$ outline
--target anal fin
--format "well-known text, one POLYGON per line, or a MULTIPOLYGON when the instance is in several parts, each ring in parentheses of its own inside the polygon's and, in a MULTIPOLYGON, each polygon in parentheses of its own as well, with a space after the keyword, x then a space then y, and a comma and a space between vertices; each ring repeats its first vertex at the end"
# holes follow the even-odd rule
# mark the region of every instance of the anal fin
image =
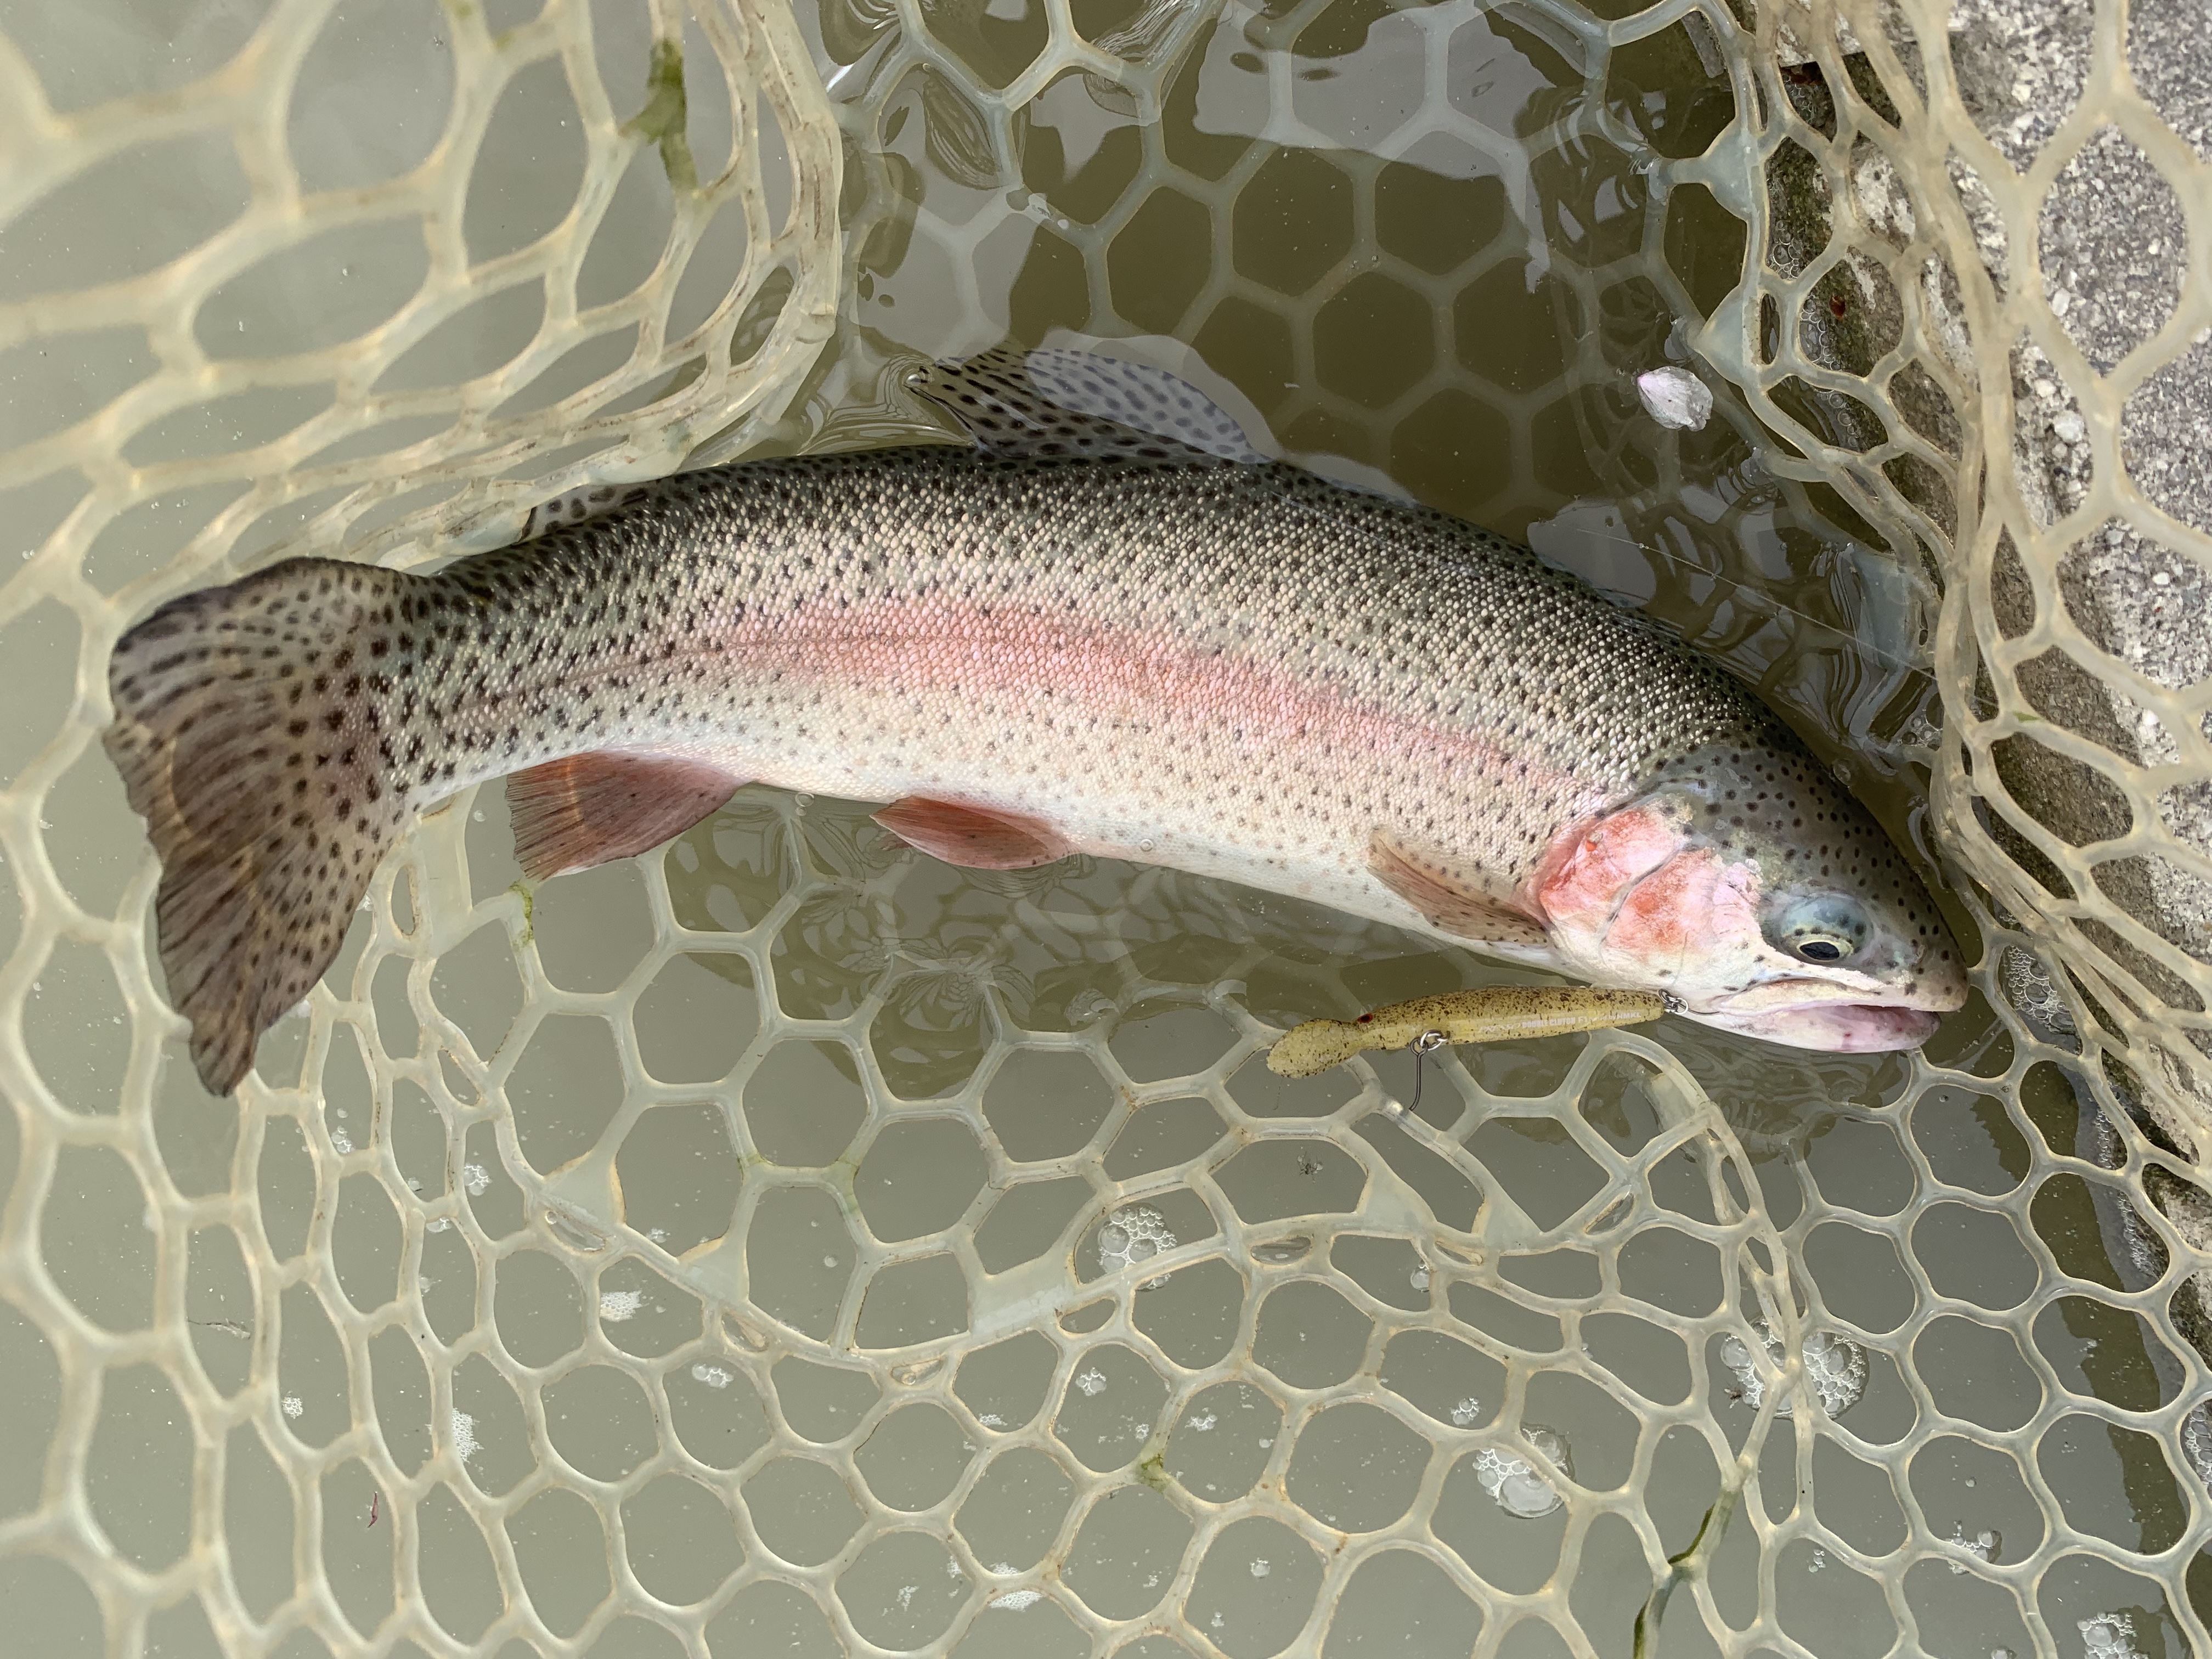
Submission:
POLYGON ((744 781, 704 762, 601 750, 566 757, 512 775, 507 782, 516 858, 532 880, 579 871, 651 850, 710 816, 729 799, 744 781))
POLYGON ((1370 838, 1369 870, 1389 889, 1414 908, 1433 927, 1470 940, 1502 944, 1546 944, 1546 931, 1483 877, 1445 860, 1407 848, 1388 831, 1378 830, 1370 838))
POLYGON ((908 797, 873 813, 874 821, 900 840, 946 863, 965 868, 995 870, 1025 869, 1057 860, 1070 850, 1064 840, 1047 825, 1025 817, 921 797, 908 797))

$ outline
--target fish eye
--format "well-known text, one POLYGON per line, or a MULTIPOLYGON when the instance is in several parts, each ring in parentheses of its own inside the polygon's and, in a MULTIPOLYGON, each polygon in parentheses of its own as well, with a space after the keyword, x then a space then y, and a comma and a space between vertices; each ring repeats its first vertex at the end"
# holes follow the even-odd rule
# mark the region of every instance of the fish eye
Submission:
POLYGON ((1867 940, 1870 925, 1863 908, 1847 896, 1832 895, 1800 896, 1785 902, 1771 921, 1767 933, 1769 942, 1780 951, 1808 963, 1826 964, 1841 962, 1856 954, 1867 940))

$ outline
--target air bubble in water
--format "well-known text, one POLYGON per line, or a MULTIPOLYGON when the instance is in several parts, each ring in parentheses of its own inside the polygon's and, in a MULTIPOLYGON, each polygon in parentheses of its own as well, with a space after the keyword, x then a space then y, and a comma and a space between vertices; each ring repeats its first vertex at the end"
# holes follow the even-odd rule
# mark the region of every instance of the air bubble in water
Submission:
POLYGON ((479 1447, 474 1429, 474 1419, 472 1414, 455 1409, 451 1412, 449 1421, 449 1432, 456 1456, 463 1463, 469 1462, 479 1447))
POLYGON ((1863 1398, 1868 1381, 1868 1364, 1863 1348, 1837 1332, 1815 1332, 1806 1339, 1804 1351, 1805 1370, 1826 1413, 1833 1418, 1863 1398))
POLYGON ((1067 1018, 1072 1026, 1081 1027, 1111 1015, 1117 1010, 1113 999, 1098 991, 1091 990, 1081 993, 1071 1000, 1067 1008, 1067 1018))
POLYGON ((721 1366, 701 1362, 691 1368, 691 1375, 695 1379, 710 1388, 720 1389, 726 1388, 732 1379, 730 1372, 721 1366))
POLYGON ((2181 1447, 2198 1477, 2209 1488, 2212 1488, 2212 1401, 2200 1401, 2183 1418, 2180 1434, 2181 1447))
POLYGON ((2124 1613, 2106 1613, 2077 1622, 2084 1646, 2084 1659, 2144 1659, 2134 1639, 2136 1634, 2131 1615, 2124 1613))
MULTIPOLYGON (((1551 1514, 1563 1505, 1564 1498, 1540 1468, 1538 1461, 1486 1447, 1478 1453, 1474 1472, 1480 1486, 1508 1513, 1520 1518, 1535 1519, 1551 1514)), ((1557 1431, 1538 1424, 1523 1425, 1520 1436, 1542 1462, 1562 1474, 1571 1474, 1571 1456, 1565 1439, 1557 1431)))
MULTIPOLYGON (((1804 1375, 1824 1410, 1830 1417, 1838 1416, 1857 1402, 1865 1392, 1869 1371, 1863 1348, 1837 1331, 1816 1331, 1805 1337, 1803 1347, 1804 1375)), ((1754 1410, 1763 1403, 1765 1385, 1746 1341, 1733 1334, 1723 1340, 1719 1355, 1736 1377, 1741 1401, 1754 1410)), ((1764 1341, 1770 1364, 1778 1367, 1784 1362, 1784 1343, 1765 1320, 1756 1320, 1752 1328, 1764 1341)), ((1790 1415, 1792 1404, 1786 1399, 1777 1403, 1777 1416, 1790 1415)))
POLYGON ((1312 1247, 1312 1240, 1304 1235, 1254 1245, 1251 1253, 1255 1261, 1273 1265, 1282 1265, 1298 1261, 1310 1252, 1312 1247))
POLYGON ((2012 1005, 2034 1035, 2052 1044, 2079 1050, 2078 1030, 2075 1017, 2052 978, 2049 968, 2033 954, 2016 946, 2008 946, 1999 959, 1999 979, 2012 1005))
POLYGON ((623 1322, 635 1316, 641 1304, 642 1293, 635 1291, 611 1290, 602 1291, 599 1300, 599 1314, 602 1321, 608 1322, 623 1322))
MULTIPOLYGON (((1113 1212, 1101 1228, 1097 1240, 1101 1271, 1110 1273, 1150 1258, 1179 1243, 1161 1212, 1149 1206, 1132 1205, 1113 1212)), ((1167 1285, 1169 1278, 1163 1276, 1141 1282, 1138 1289, 1148 1291, 1167 1285)))
MULTIPOLYGON (((1995 1562, 2002 1541, 2000 1534, 1993 1528, 1984 1528, 1970 1538, 1964 1534, 1963 1523, 1954 1523, 1953 1534, 1948 1541, 1963 1554, 1972 1557, 1985 1564, 1995 1562)), ((1963 1562, 1954 1560, 1948 1564, 1951 1573, 1955 1576, 1964 1574, 1967 1570, 1963 1562)))

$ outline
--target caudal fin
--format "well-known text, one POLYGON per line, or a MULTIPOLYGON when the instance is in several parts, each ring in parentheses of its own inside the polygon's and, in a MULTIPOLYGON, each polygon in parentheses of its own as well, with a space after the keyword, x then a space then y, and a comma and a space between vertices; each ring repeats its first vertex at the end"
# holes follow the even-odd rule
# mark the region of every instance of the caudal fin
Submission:
POLYGON ((374 868, 412 811, 413 802, 386 785, 380 674, 372 671, 362 638, 365 625, 391 621, 410 576, 374 567, 295 558, 240 581, 173 599, 121 638, 111 660, 109 683, 116 717, 103 739, 163 866, 157 901, 158 941, 172 1004, 191 1023, 191 1058, 209 1090, 227 1095, 251 1066, 258 1035, 303 998, 331 962, 374 868))

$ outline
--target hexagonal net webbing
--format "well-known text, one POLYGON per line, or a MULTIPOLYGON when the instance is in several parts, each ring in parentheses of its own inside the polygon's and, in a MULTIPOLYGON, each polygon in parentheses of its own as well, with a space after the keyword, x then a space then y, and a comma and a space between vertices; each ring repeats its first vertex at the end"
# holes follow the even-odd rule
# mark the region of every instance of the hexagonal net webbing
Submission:
POLYGON ((2211 1647, 2205 1107, 2207 375, 2212 114, 2179 0, 2115 5, 1154 0, 238 3, 0 10, 0 1608, 32 1652, 246 1656, 1226 1655, 2176 1655, 2211 1647), (902 384, 915 362, 1012 340, 1099 343, 1200 379, 1278 450, 1505 530, 1653 612, 1761 686, 1943 870, 1979 994, 1917 1055, 1794 1055, 1679 1023, 1438 1054, 1385 1057, 1291 1084, 1261 1054, 1286 1024, 1511 974, 1477 957, 1274 896, 1092 860, 1004 875, 950 870, 888 841, 860 805, 755 789, 653 855, 538 884, 514 865, 496 789, 431 813, 384 864, 337 963, 229 1101, 198 1089, 149 950, 155 865, 98 743, 114 640, 160 600, 301 551, 409 566, 511 540, 549 496, 757 453, 945 437, 902 384), (1702 424, 1664 424, 1649 398, 1710 393, 1702 424))

